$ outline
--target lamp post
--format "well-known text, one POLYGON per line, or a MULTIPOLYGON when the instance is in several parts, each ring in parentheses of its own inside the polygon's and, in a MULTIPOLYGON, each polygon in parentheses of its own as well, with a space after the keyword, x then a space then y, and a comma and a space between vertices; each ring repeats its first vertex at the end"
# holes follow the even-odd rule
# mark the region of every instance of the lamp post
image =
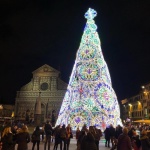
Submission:
POLYGON ((142 88, 142 92, 144 96, 143 101, 143 119, 144 119, 148 117, 148 113, 147 109, 149 105, 149 96, 148 98, 149 94, 149 90, 144 86, 140 87, 142 88))
POLYGON ((0 105, 1 116, 3 116, 3 105, 0 105))
POLYGON ((133 113, 132 115, 133 109, 132 104, 129 103, 128 105, 129 107, 129 114, 128 115, 130 119, 130 123, 132 123, 133 115, 132 117, 133 113))

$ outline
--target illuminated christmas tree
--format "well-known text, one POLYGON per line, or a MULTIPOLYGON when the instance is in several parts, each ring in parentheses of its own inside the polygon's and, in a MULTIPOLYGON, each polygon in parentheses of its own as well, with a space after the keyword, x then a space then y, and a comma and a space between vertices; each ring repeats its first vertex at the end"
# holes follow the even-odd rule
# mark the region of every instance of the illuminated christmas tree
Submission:
POLYGON ((119 124, 122 125, 120 118, 120 111, 116 95, 112 87, 111 80, 108 68, 103 56, 100 44, 100 40, 97 31, 97 27, 93 19, 97 14, 95 10, 89 8, 89 10, 85 13, 85 17, 87 21, 81 41, 78 51, 77 51, 75 63, 73 69, 67 89, 65 96, 63 100, 62 104, 56 124, 56 125, 63 124, 67 125, 70 124, 74 129, 77 127, 82 127, 85 123, 88 127, 94 125, 103 130, 108 124, 112 124, 115 126, 119 124))

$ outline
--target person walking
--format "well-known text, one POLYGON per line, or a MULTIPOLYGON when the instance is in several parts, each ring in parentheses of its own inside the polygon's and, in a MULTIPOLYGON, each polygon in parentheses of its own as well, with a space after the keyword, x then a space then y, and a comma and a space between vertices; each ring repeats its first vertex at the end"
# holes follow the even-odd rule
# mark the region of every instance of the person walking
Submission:
POLYGON ((32 146, 32 150, 34 150, 34 148, 37 142, 37 150, 39 150, 40 138, 41 131, 40 130, 40 129, 38 125, 32 135, 32 139, 33 145, 32 146))
POLYGON ((22 127, 18 132, 16 136, 16 141, 18 145, 17 150, 28 150, 28 144, 30 141, 30 137, 27 126, 25 125, 22 126, 22 127))
POLYGON ((51 125, 49 121, 47 121, 46 125, 45 123, 44 132, 45 130, 46 137, 44 145, 44 150, 46 150, 47 142, 48 144, 48 150, 50 150, 51 137, 53 130, 51 125))
POLYGON ((15 142, 13 140, 13 135, 11 131, 11 127, 5 127, 2 133, 1 141, 2 143, 2 150, 15 150, 15 142))
POLYGON ((130 137, 128 135, 128 130, 125 126, 125 128, 123 128, 123 133, 119 135, 118 140, 117 146, 117 150, 132 150, 132 147, 130 137))

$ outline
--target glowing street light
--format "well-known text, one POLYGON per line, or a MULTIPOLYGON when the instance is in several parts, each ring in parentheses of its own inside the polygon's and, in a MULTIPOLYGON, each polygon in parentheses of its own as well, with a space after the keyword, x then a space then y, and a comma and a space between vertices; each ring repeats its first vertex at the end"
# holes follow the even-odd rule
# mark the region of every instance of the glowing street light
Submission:
POLYGON ((0 110, 4 109, 3 108, 2 104, 1 106, 0 104, 0 110))

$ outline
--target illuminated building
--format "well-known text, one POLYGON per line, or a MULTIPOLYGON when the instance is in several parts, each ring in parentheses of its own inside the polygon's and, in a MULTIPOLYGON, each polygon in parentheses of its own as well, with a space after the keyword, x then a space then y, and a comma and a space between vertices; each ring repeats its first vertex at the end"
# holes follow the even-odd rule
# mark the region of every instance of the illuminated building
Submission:
POLYGON ((138 94, 133 96, 129 98, 127 98, 124 100, 122 100, 122 118, 125 122, 127 118, 130 118, 131 121, 144 120, 150 119, 150 82, 149 84, 145 84, 147 85, 142 86, 142 89, 138 94))
POLYGON ((58 113, 59 112, 62 101, 63 98, 66 91, 67 85, 64 81, 61 80, 59 71, 46 64, 44 65, 32 72, 33 76, 33 77, 29 83, 28 83, 22 87, 21 87, 20 91, 17 91, 17 94, 15 104, 15 118, 21 120, 27 120, 34 119, 35 107, 36 101, 39 96, 39 91, 41 94, 40 93, 41 103, 41 122, 43 122, 47 120, 51 120, 52 112, 55 112, 56 118, 58 113))

